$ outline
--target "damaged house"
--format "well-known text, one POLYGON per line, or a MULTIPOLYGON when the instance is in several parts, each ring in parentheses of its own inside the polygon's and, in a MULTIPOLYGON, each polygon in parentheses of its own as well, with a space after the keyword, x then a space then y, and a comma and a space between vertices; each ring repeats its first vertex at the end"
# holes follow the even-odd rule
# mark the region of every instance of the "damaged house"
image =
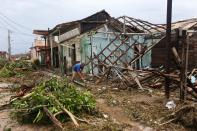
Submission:
POLYGON ((96 28, 97 27, 102 25, 108 21, 109 21, 110 17, 110 16, 107 12, 103 11, 101 11, 89 17, 88 17, 81 20, 65 23, 57 25, 57 26, 50 31, 51 38, 50 41, 52 43, 56 42, 57 43, 58 43, 59 54, 60 54, 59 58, 59 62, 65 72, 67 72, 71 71, 72 65, 73 65, 77 62, 81 62, 82 61, 82 57, 81 53, 82 53, 81 43, 87 34, 85 36, 84 34, 91 30, 96 28))
POLYGON ((57 42, 59 47, 60 61, 61 66, 62 64, 62 71, 67 72, 71 71, 72 65, 78 62, 83 62, 87 64, 85 68, 85 72, 90 73, 96 74, 104 71, 103 65, 107 65, 126 66, 131 65, 135 68, 143 68, 151 66, 151 52, 150 48, 160 40, 162 36, 160 31, 157 29, 162 27, 160 27, 147 22, 124 16, 117 19, 111 18, 109 14, 103 10, 99 12, 81 20, 65 23, 58 25, 49 32, 53 36, 53 40, 57 42))
MULTIPOLYGON (((171 49, 173 46, 176 50, 180 58, 178 59, 181 59, 183 50, 182 49, 183 45, 188 45, 188 47, 185 47, 185 51, 187 50, 186 48, 188 48, 187 55, 188 53, 188 69, 190 70, 196 67, 197 65, 197 58, 196 60, 197 54, 197 19, 188 19, 190 20, 177 21, 179 22, 172 23, 172 34, 171 39, 172 37, 171 49)), ((158 67, 164 65, 165 65, 166 53, 166 40, 165 38, 157 44, 152 50, 152 67, 158 67)), ((170 66, 173 67, 174 67, 178 65, 178 63, 175 63, 174 60, 174 55, 171 50, 171 54, 170 61, 171 59, 170 66)))

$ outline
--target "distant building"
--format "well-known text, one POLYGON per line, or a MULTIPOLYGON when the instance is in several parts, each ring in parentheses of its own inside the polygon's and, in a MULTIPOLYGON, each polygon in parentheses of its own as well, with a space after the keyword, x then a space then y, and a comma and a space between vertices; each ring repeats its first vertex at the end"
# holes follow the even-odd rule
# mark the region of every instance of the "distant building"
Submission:
POLYGON ((5 51, 0 51, 0 58, 7 59, 9 58, 9 56, 7 52, 5 51))
POLYGON ((14 60, 30 60, 30 53, 23 53, 19 54, 11 55, 11 59, 14 60))
MULTIPOLYGON (((46 36, 40 35, 40 37, 38 33, 37 35, 38 35, 36 39, 34 40, 33 47, 30 48, 30 50, 31 60, 33 61, 37 59, 39 60, 42 65, 46 65, 47 63, 47 57, 49 57, 49 48, 48 43, 46 39, 46 36)), ((34 31, 35 34, 38 32, 34 31)), ((44 33, 46 32, 44 31, 43 31, 44 33)))

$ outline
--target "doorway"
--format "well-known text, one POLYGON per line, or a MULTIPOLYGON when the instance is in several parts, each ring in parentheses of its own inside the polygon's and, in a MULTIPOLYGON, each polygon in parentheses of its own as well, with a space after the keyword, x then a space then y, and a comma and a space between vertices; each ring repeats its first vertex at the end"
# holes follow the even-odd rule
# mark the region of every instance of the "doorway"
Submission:
POLYGON ((71 59, 72 65, 76 64, 76 45, 74 44, 72 44, 71 57, 71 59))

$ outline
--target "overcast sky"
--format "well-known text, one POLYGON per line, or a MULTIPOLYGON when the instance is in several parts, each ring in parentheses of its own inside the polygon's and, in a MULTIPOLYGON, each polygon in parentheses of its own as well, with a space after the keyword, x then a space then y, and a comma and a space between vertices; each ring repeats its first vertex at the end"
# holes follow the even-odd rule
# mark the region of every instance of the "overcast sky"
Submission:
MULTIPOLYGON (((27 52, 32 45, 34 38, 34 36, 29 35, 32 33, 32 29, 43 29, 52 28, 56 25, 60 23, 81 19, 99 11, 105 9, 110 15, 114 17, 118 17, 124 15, 145 20, 154 23, 165 23, 166 19, 166 8, 167 0, 0 0, 0 50, 7 50, 7 30, 4 28, 8 28, 12 30, 11 36, 12 54, 27 52), (9 18, 13 20, 13 22, 11 22, 1 15, 2 14, 9 18), (17 24, 12 23, 16 22, 17 24)), ((173 21, 181 20, 186 19, 197 17, 197 0, 173 0, 173 21)))

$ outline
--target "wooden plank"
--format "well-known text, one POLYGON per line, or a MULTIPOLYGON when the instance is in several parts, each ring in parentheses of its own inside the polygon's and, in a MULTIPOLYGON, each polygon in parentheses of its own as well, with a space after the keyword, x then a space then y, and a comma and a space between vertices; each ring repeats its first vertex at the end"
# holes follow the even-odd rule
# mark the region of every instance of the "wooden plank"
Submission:
POLYGON ((175 60, 180 67, 181 61, 181 60, 175 47, 172 47, 172 50, 175 60))

